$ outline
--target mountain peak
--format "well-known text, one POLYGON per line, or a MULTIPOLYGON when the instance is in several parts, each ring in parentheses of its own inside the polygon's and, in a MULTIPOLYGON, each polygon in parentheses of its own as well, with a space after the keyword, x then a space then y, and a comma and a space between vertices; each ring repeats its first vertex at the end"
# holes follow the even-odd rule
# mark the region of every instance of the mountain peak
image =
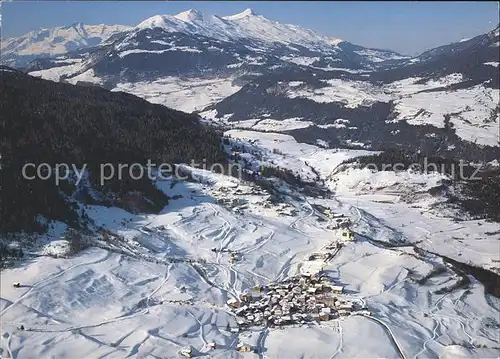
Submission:
POLYGON ((75 22, 71 24, 66 26, 65 26, 60 27, 66 29, 77 28, 81 28, 85 25, 81 22, 75 22))
POLYGON ((195 9, 190 9, 188 10, 180 13, 174 16, 175 18, 185 22, 189 22, 197 20, 203 20, 203 14, 199 11, 195 9))
POLYGON ((165 27, 167 19, 167 15, 155 15, 143 21, 139 24, 138 23, 137 28, 142 29, 146 28, 165 27))
POLYGON ((224 16, 223 19, 228 20, 237 20, 245 18, 254 15, 252 16, 258 15, 252 9, 248 8, 247 9, 240 13, 233 15, 228 16, 224 16))

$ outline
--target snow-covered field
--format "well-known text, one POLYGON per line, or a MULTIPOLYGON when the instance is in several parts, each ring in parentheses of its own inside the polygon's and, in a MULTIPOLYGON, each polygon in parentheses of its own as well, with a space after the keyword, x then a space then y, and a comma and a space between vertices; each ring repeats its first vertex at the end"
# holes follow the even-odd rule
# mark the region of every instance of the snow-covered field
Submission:
MULTIPOLYGON (((264 133, 246 130, 230 130, 224 134, 236 140, 238 145, 240 140, 248 152, 261 152, 259 162, 278 167, 290 169, 305 179, 312 181, 316 180, 317 177, 313 170, 317 171, 323 179, 326 177, 343 161, 355 157, 378 153, 373 151, 357 150, 329 149, 322 149, 316 146, 297 142, 292 136, 284 134, 272 133, 264 133)), ((250 156, 243 155, 245 158, 250 156)))
POLYGON ((406 95, 396 102, 396 110, 399 114, 395 121, 406 120, 411 124, 429 124, 442 129, 445 125, 444 116, 449 114, 457 135, 464 140, 484 145, 497 146, 500 140, 498 129, 500 118, 496 108, 500 100, 498 89, 485 88, 482 84, 471 88, 452 91, 421 92, 406 95))
POLYGON ((421 78, 410 78, 379 87, 366 82, 340 80, 342 79, 322 80, 327 86, 319 88, 312 88, 302 82, 292 81, 288 83, 287 97, 308 99, 320 103, 343 103, 346 108, 353 108, 364 106, 369 106, 375 102, 386 102, 393 101, 395 105, 394 111, 398 114, 391 121, 395 122, 405 120, 410 124, 419 125, 429 124, 442 129, 445 125, 445 115, 449 115, 457 135, 464 140, 482 145, 498 146, 500 139, 498 129, 500 119, 497 106, 500 101, 498 89, 487 88, 483 84, 468 88, 450 91, 443 88, 464 81, 463 76, 457 73, 446 76, 437 80, 429 80, 422 84, 416 83, 421 78))
POLYGON ((80 69, 80 64, 76 63, 77 64, 71 64, 42 70, 34 71, 28 73, 32 76, 47 80, 58 82, 62 76, 74 73, 80 69))
MULTIPOLYGON (((315 146, 297 143, 287 135, 238 130, 228 131, 233 143, 245 148, 249 159, 287 167, 297 173, 314 175, 313 168, 328 184, 336 178, 338 194, 335 198, 310 198, 283 186, 292 196, 284 195, 282 204, 269 202, 269 194, 252 184, 184 166, 198 180, 193 182, 165 180, 157 182, 158 187, 175 199, 158 215, 134 215, 113 207, 87 206, 86 212, 98 226, 103 226, 116 235, 115 239, 103 240, 69 258, 52 258, 46 248, 41 255, 2 271, 0 308, 2 320, 1 355, 6 358, 74 358, 76 354, 88 358, 176 358, 181 347, 192 346, 195 354, 213 358, 431 358, 498 358, 499 299, 484 293, 484 286, 471 277, 469 286, 447 290, 461 278, 437 256, 417 254, 411 247, 384 248, 371 240, 386 242, 401 240, 428 250, 487 267, 498 258, 498 236, 485 237, 485 233, 499 231, 500 225, 476 221, 454 222, 449 218, 437 218, 426 206, 415 208, 398 200, 396 181, 377 174, 357 173, 357 183, 341 173, 330 174, 341 161, 368 152, 326 150, 315 146), (339 233, 328 228, 331 221, 315 209, 316 203, 351 217, 356 241, 346 244, 323 270, 345 288, 346 295, 366 304, 372 316, 352 316, 311 325, 280 328, 253 327, 238 332, 235 318, 225 303, 246 289, 299 274, 306 256, 338 238, 339 233), (235 348, 238 341, 253 346, 259 353, 238 353, 235 348), (226 254, 211 248, 233 250, 241 254, 240 260, 233 264, 226 254), (217 342, 216 350, 206 347, 209 342, 217 342), (236 202, 236 207, 224 205, 220 201, 236 202), (13 288, 12 282, 21 282, 21 288, 13 288), (367 180, 377 184, 367 189, 367 180), (371 192, 356 196, 360 189, 371 192)), ((432 187, 437 178, 413 178, 414 188, 432 187)), ((53 252, 64 247, 59 241, 52 244, 53 252)), ((403 174, 403 183, 410 179, 403 174)))
POLYGON ((203 79, 191 78, 183 80, 175 77, 169 77, 150 82, 126 83, 117 85, 112 91, 121 91, 130 93, 143 98, 150 102, 167 106, 181 111, 190 112, 202 109, 209 105, 216 103, 238 91, 242 87, 233 85, 233 78, 217 79, 203 79))
POLYGON ((325 86, 317 89, 306 88, 300 88, 289 90, 286 95, 290 98, 306 98, 319 103, 329 103, 338 102, 343 103, 346 108, 353 108, 361 106, 368 106, 377 101, 387 102, 391 99, 389 95, 385 94, 381 89, 366 82, 344 81, 340 79, 333 79, 331 80, 324 80, 325 86))
POLYGON ((280 132, 289 131, 297 129, 306 128, 314 125, 314 123, 310 121, 303 120, 302 118, 291 118, 282 120, 278 120, 268 118, 264 119, 253 119, 234 122, 230 125, 235 128, 241 128, 250 129, 258 131, 273 132, 280 132))

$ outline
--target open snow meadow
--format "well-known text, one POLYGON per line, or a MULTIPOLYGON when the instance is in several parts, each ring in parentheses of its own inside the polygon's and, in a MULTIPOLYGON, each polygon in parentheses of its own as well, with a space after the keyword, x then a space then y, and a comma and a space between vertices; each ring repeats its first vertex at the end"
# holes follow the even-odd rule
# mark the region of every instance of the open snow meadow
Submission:
POLYGON ((500 33, 497 4, 485 2, 418 2, 343 4, 332 2, 255 2, 255 11, 241 2, 51 2, 3 1, 0 70, 0 121, 3 137, 0 141, 0 359, 173 359, 188 358, 251 359, 479 359, 500 358, 500 33))
POLYGON ((438 176, 402 173, 404 186, 399 178, 382 178, 381 174, 366 172, 348 175, 333 171, 343 160, 368 153, 360 150, 335 150, 297 143, 291 136, 233 129, 225 134, 241 151, 240 155, 256 165, 270 163, 290 169, 304 178, 315 178, 338 192, 336 196, 308 196, 281 182, 279 200, 274 199, 262 188, 250 182, 185 166, 184 170, 191 173, 192 180, 178 181, 173 178, 156 182, 157 187, 174 199, 158 215, 135 215, 114 207, 86 205, 86 212, 96 228, 105 228, 109 235, 93 242, 91 246, 68 258, 65 253, 69 244, 60 237, 66 225, 54 223, 47 235, 42 236, 30 259, 2 272, 0 308, 2 320, 1 355, 6 358, 177 358, 188 348, 191 356, 218 358, 470 358, 494 358, 499 356, 499 299, 488 293, 478 280, 444 260, 444 256, 464 262, 464 258, 489 269, 500 259, 498 251, 499 225, 478 221, 455 223, 445 216, 438 217, 430 210, 428 198, 423 198, 415 206, 399 200, 404 188, 416 191, 434 186, 439 180, 438 176), (343 243, 338 250, 320 265, 321 271, 342 288, 342 299, 361 304, 366 310, 324 321, 305 322, 273 327, 250 323, 244 326, 229 303, 253 288, 282 282, 315 270, 309 255, 320 252, 330 243, 343 243), (342 240, 342 230, 335 226, 335 218, 346 218, 354 234, 353 241, 342 240), (321 208, 330 208, 334 216, 325 215, 321 208))

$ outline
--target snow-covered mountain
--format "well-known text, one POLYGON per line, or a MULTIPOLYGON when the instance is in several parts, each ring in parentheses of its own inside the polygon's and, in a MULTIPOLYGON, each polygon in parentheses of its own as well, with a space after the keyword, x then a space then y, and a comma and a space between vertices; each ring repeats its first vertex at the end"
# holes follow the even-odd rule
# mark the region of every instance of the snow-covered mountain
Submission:
POLYGON ((221 17, 216 15, 206 16, 200 12, 194 9, 189 10, 175 15, 159 15, 146 19, 137 26, 138 30, 144 29, 159 28, 163 29, 169 32, 181 32, 193 35, 201 35, 225 41, 243 39, 249 39, 257 41, 268 46, 272 46, 276 43, 287 44, 299 44, 311 49, 330 49, 331 45, 335 45, 343 41, 338 39, 320 36, 312 31, 297 26, 281 24, 270 20, 250 9, 234 15, 221 17))
POLYGON ((428 79, 441 77, 456 73, 461 73, 465 79, 476 84, 490 80, 490 86, 498 88, 499 79, 498 75, 499 51, 500 42, 499 33, 499 27, 498 27, 487 33, 479 35, 471 39, 461 41, 431 49, 412 59, 405 59, 397 62, 397 66, 393 66, 385 71, 381 71, 373 74, 372 79, 386 83, 411 77, 419 77, 428 79))
POLYGON ((130 30, 116 34, 98 47, 66 54, 54 59, 43 59, 32 62, 28 67, 30 74, 48 79, 76 84, 94 84, 118 91, 130 92, 152 102, 167 105, 187 112, 202 111, 202 115, 230 126, 251 126, 288 131, 303 141, 325 141, 331 145, 362 146, 379 149, 388 146, 407 146, 474 158, 486 157, 490 160, 496 157, 499 142, 498 121, 498 29, 471 39, 433 49, 413 58, 405 57, 390 51, 364 48, 345 41, 321 35, 300 27, 271 21, 249 9, 232 16, 208 16, 192 9, 176 15, 157 15, 145 20, 130 30))
MULTIPOLYGON (((0 68, 2 90, 8 95, 1 108, 7 112, 8 166, 18 166, 39 155, 72 160, 97 156, 99 161, 141 161, 151 154, 163 158, 171 151, 186 151, 178 147, 181 140, 198 154, 222 150, 238 157, 247 169, 260 169, 259 182, 182 164, 173 176, 157 176, 150 182, 131 180, 110 193, 91 179, 99 171, 75 170, 58 192, 52 180, 33 186, 30 181, 20 179, 14 169, 2 174, 8 188, 6 217, 16 223, 37 223, 46 228, 45 234, 13 233, 0 237, 2 268, 0 311, 2 317, 1 358, 50 357, 73 359, 76 347, 80 356, 91 358, 197 357, 224 358, 328 358, 342 355, 348 358, 493 358, 498 355, 499 301, 498 239, 500 224, 481 219, 458 222, 450 209, 442 210, 446 199, 440 193, 448 178, 444 174, 384 171, 376 172, 344 163, 375 152, 325 148, 297 142, 291 135, 232 129, 224 133, 224 138, 213 136, 190 115, 152 105, 131 95, 38 80, 9 68, 0 68), (277 167, 288 170, 287 182, 263 170, 277 167), (144 213, 146 208, 162 198, 168 199, 153 213, 144 213), (204 136, 184 138, 182 133, 189 129, 204 136), (66 135, 53 138, 63 130, 66 135)), ((183 152, 179 162, 190 157, 183 152)))
POLYGON ((117 25, 88 25, 81 23, 76 23, 67 26, 35 30, 21 36, 1 40, 1 63, 17 67, 23 67, 30 61, 36 58, 43 57, 50 57, 66 53, 77 49, 90 47, 98 45, 104 40, 115 34, 128 30, 129 26, 117 25))
MULTIPOLYGON (((122 60, 125 63, 117 63, 110 52, 116 51, 121 58, 132 55, 136 64, 145 56, 150 60, 162 62, 176 56, 180 52, 191 52, 190 57, 204 69, 202 57, 211 56, 210 52, 217 51, 220 58, 221 53, 228 58, 233 54, 234 62, 226 65, 238 69, 241 56, 252 55, 252 60, 259 62, 258 54, 276 57, 277 62, 333 68, 361 68, 387 60, 404 59, 405 57, 392 51, 363 48, 338 39, 319 35, 312 31, 298 26, 278 23, 270 20, 248 9, 236 15, 220 17, 215 15, 207 16, 196 10, 192 9, 175 15, 157 15, 142 21, 125 36, 116 41, 108 41, 96 55, 92 57, 92 64, 101 63, 110 56, 112 64, 102 64, 107 68, 118 66, 127 67, 129 59, 122 60)), ((208 66, 212 68, 211 60, 207 60, 208 66)), ((177 68, 177 72, 183 72, 183 68, 177 68)), ((270 63, 264 63, 268 68, 270 63)))
POLYGON ((500 215, 500 186, 498 161, 477 181, 462 181, 442 169, 429 173, 414 170, 410 163, 422 160, 417 148, 446 164, 440 155, 487 160, 500 157, 495 138, 498 120, 498 29, 476 41, 472 40, 407 59, 320 36, 292 26, 276 24, 249 11, 234 16, 207 18, 195 10, 176 15, 154 17, 129 30, 116 33, 99 45, 36 60, 26 67, 31 75, 0 65, 4 131, 2 184, 4 191, 0 221, 1 317, 0 358, 41 357, 74 358, 74 353, 90 358, 198 357, 223 358, 498 358, 500 291, 500 215), (19 167, 31 162, 54 164, 53 176, 44 181, 29 181, 19 167), (199 117, 148 103, 158 103, 186 111, 199 111, 199 117), (99 88, 67 85, 56 81, 113 88, 118 94, 99 88), (74 164, 65 177, 59 178, 62 163, 74 164), (115 176, 104 173, 103 162, 116 168, 115 176), (224 127, 223 132, 202 124, 200 120, 224 127), (142 171, 139 180, 131 172, 138 165, 142 171), (235 163, 245 168, 238 174, 233 171, 235 163), (176 170, 162 173, 168 163, 176 170))
MULTIPOLYGON (((289 24, 283 24, 268 19, 261 15, 256 13, 251 9, 247 9, 240 13, 234 15, 221 17, 216 15, 206 16, 194 8, 176 15, 158 15, 145 20, 137 26, 137 30, 156 28, 160 28, 169 32, 180 32, 195 35, 201 35, 225 41, 245 40, 253 42, 258 48, 273 49, 280 48, 284 45, 288 46, 288 50, 294 52, 301 52, 301 47, 314 52, 323 52, 334 55, 346 49, 340 45, 348 43, 343 40, 318 34, 311 30, 289 24), (299 48, 295 48, 298 44, 299 48)), ((359 56, 366 56, 367 61, 377 62, 383 60, 406 58, 392 51, 357 48, 359 56), (363 50, 372 50, 367 52, 363 54, 363 50)))
MULTIPOLYGON (((262 121, 268 123, 272 118, 274 123, 291 119, 301 119, 303 125, 290 127, 294 135, 309 141, 325 140, 333 146, 357 144, 379 149, 392 145, 423 149, 430 153, 451 154, 462 158, 491 159, 497 158, 500 141, 499 122, 499 33, 498 28, 475 38, 435 49, 409 60, 392 61, 389 67, 365 73, 350 70, 338 71, 322 71, 317 68, 285 71, 257 79, 233 95, 206 109, 203 114, 215 120, 232 120, 236 126, 250 128, 257 126, 262 129, 262 121), (259 106, 246 106, 242 104, 259 104, 259 106)), ((275 126, 268 126, 269 132, 275 126)))

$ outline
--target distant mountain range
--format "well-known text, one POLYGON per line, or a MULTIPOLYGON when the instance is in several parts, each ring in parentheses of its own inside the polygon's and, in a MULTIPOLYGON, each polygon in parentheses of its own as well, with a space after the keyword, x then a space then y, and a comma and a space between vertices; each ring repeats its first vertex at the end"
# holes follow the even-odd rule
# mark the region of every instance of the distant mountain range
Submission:
MULTIPOLYGON (((450 156, 480 160, 490 160, 499 157, 499 28, 473 38, 433 49, 411 58, 392 51, 366 48, 338 39, 319 35, 312 31, 298 26, 274 22, 248 9, 231 17, 207 16, 192 9, 176 15, 156 15, 133 27, 109 26, 107 35, 90 42, 91 36, 82 36, 78 46, 68 38, 60 42, 67 44, 69 52, 42 56, 24 66, 24 70, 34 76, 81 85, 101 86, 112 90, 132 93, 150 101, 188 112, 195 111, 210 121, 226 126, 289 133, 299 140, 333 146, 379 149, 402 147, 450 156)), ((25 48, 15 49, 16 39, 10 39, 10 54, 1 60, 22 63, 18 56, 38 56, 29 54, 30 48, 53 47, 54 36, 40 42, 35 32, 24 36, 25 48)), ((38 53, 49 54, 48 49, 38 53)))
POLYGON ((51 57, 69 52, 77 49, 90 47, 98 45, 105 39, 108 38, 114 34, 129 30, 131 27, 120 25, 87 25, 80 23, 76 23, 68 26, 35 30, 21 36, 1 40, 1 62, 3 64, 15 67, 23 67, 29 62, 39 57, 51 57))

